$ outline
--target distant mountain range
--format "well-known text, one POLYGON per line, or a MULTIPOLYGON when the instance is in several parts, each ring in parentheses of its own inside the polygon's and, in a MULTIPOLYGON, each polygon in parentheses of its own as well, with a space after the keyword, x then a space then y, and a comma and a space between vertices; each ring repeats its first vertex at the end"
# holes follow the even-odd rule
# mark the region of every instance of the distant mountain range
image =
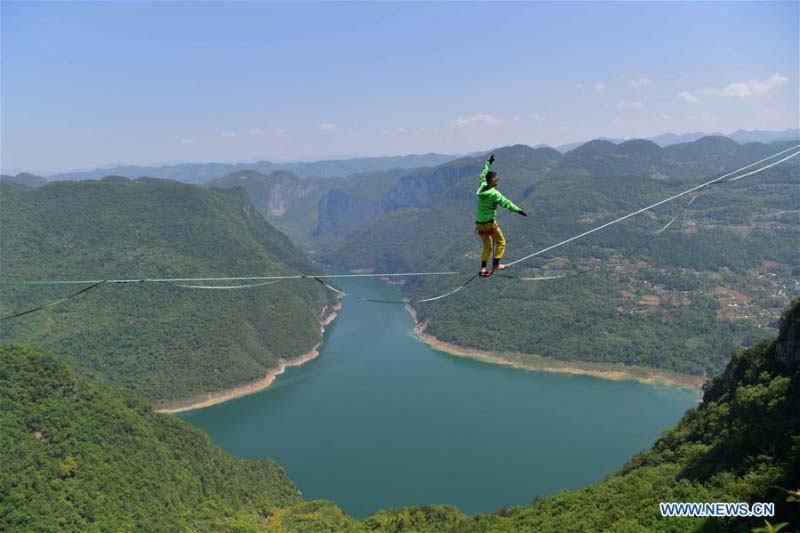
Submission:
MULTIPOLYGON (((722 136, 727 137, 741 144, 753 142, 769 143, 780 140, 800 139, 800 129, 788 129, 781 131, 755 130, 738 130, 729 134, 725 134, 718 132, 709 133, 699 132, 681 134, 667 133, 646 139, 654 142, 660 146, 665 147, 676 144, 691 142, 707 136, 722 136)), ((565 144, 555 147, 559 152, 566 153, 586 143, 586 141, 565 144)), ((619 144, 629 139, 601 137, 593 140, 602 140, 619 144)))
POLYGON ((190 163, 160 166, 141 166, 131 165, 97 169, 88 171, 63 173, 47 176, 49 181, 99 179, 111 175, 125 176, 132 179, 145 176, 166 179, 195 184, 203 184, 239 171, 250 170, 267 175, 280 170, 291 172, 302 178, 328 178, 345 176, 358 173, 387 171, 397 169, 411 169, 426 166, 435 166, 457 159, 460 155, 429 153, 427 154, 362 158, 308 162, 275 163, 267 161, 229 164, 223 163, 190 163))
MULTIPOLYGON (((297 162, 279 163, 264 161, 249 163, 186 163, 171 165, 151 166, 126 165, 88 170, 53 174, 44 178, 28 173, 20 173, 15 176, 1 175, 0 180, 11 181, 32 187, 42 186, 46 181, 101 179, 107 176, 121 176, 133 179, 140 177, 150 177, 175 180, 180 182, 205 185, 214 180, 241 171, 250 170, 266 175, 279 171, 288 171, 301 178, 324 178, 341 177, 358 174, 416 169, 422 167, 435 167, 466 156, 459 154, 447 154, 429 153, 427 154, 297 162)), ((741 144, 753 142, 769 143, 780 140, 800 140, 800 129, 789 129, 781 131, 755 130, 738 130, 730 134, 697 132, 684 134, 668 133, 646 139, 663 147, 694 141, 707 136, 725 136, 741 144)), ((554 148, 563 154, 592 141, 582 141, 560 145, 554 148)), ((596 139, 618 144, 632 139, 601 137, 596 139)), ((470 152, 466 157, 479 155, 484 152, 470 152)), ((548 147, 544 144, 536 144, 533 148, 548 147)))
MULTIPOLYGON (((485 152, 432 167, 357 174, 342 178, 303 178, 288 171, 279 171, 266 175, 253 171, 240 171, 208 182, 205 186, 225 189, 239 186, 246 189, 254 205, 267 219, 289 235, 294 242, 310 248, 316 248, 338 238, 347 237, 378 215, 407 207, 428 207, 426 202, 443 190, 466 178, 471 180, 485 152)), ((776 151, 773 146, 762 143, 742 145, 724 136, 710 136, 688 143, 680 143, 663 148, 653 141, 637 139, 616 144, 607 140, 593 140, 565 154, 546 146, 520 148, 509 152, 519 160, 513 165, 522 168, 534 181, 547 174, 591 175, 597 177, 612 175, 638 175, 658 179, 672 179, 713 173, 733 165, 741 166, 776 151)))
POLYGON ((38 187, 46 184, 48 182, 45 178, 24 172, 16 175, 17 176, 4 175, 0 175, 0 182, 9 182, 29 187, 38 187))

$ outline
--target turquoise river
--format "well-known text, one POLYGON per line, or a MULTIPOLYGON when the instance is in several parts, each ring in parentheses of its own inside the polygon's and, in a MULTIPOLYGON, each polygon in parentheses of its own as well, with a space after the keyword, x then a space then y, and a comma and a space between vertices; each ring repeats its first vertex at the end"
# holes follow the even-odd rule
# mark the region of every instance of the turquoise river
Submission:
MULTIPOLYGON (((636 453, 652 444, 664 429, 674 424, 698 399, 696 392, 629 381, 613 381, 587 376, 522 371, 438 352, 413 336, 413 320, 401 305, 373 304, 346 297, 337 319, 328 327, 319 357, 299 367, 290 368, 264 391, 179 416, 208 432, 214 442, 239 458, 273 458, 284 467, 307 499, 329 499, 357 518, 383 508, 417 504, 453 504, 468 513, 491 512, 500 507, 529 503, 533 497, 586 486, 617 470, 636 453)), ((397 288, 377 281, 360 279, 339 284, 346 290, 375 297, 399 297, 397 288)))

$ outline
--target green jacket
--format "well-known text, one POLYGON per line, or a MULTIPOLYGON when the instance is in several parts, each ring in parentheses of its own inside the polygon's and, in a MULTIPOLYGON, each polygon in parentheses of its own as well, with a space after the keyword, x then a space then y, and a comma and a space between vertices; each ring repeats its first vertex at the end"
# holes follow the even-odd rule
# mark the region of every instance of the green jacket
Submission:
POLYGON ((494 187, 487 190, 487 175, 491 167, 491 163, 487 161, 483 170, 480 176, 479 187, 476 192, 478 199, 478 204, 476 218, 476 223, 484 223, 492 221, 496 219, 496 207, 499 205, 513 212, 517 213, 522 210, 508 199, 494 187))

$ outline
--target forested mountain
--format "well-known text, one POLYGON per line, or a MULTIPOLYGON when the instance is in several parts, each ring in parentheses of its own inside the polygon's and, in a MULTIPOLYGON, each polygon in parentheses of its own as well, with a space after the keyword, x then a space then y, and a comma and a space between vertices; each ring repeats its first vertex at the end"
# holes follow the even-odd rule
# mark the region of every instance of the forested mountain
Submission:
MULTIPOLYGON (((502 188, 517 194, 530 195, 534 183, 548 178, 568 176, 583 176, 597 178, 625 176, 675 181, 732 170, 777 152, 776 147, 788 147, 791 143, 769 145, 756 143, 741 145, 725 137, 703 137, 691 143, 683 143, 664 148, 651 141, 636 139, 616 144, 606 140, 596 140, 583 144, 564 154, 547 147, 532 148, 524 145, 517 145, 500 149, 503 156, 495 165, 495 170, 512 179, 504 181, 502 188), (516 189, 521 184, 528 184, 522 189, 516 189)), ((339 212, 342 218, 358 218, 362 227, 368 222, 382 224, 374 219, 377 215, 408 207, 431 207, 447 199, 463 181, 471 184, 482 168, 483 159, 479 157, 467 157, 433 168, 418 169, 404 176, 377 201, 379 209, 370 216, 355 217, 345 211, 339 212)), ((349 207, 355 211, 363 211, 363 207, 357 204, 349 207)))
POLYGON ((36 350, 10 345, 0 345, 0 530, 80 532, 87 531, 231 531, 256 530, 277 507, 301 502, 302 498, 281 467, 271 461, 247 461, 234 458, 213 445, 204 433, 173 416, 155 414, 147 401, 123 389, 113 389, 79 375, 64 365, 36 350))
POLYGON ((659 502, 772 502, 777 507, 770 523, 800 524, 800 389, 800 299, 784 315, 778 339, 761 342, 735 355, 723 372, 706 385, 703 401, 647 450, 634 457, 621 471, 601 482, 577 491, 565 491, 545 499, 534 497, 531 504, 502 509, 493 514, 465 515, 451 506, 416 506, 381 511, 361 521, 352 520, 331 502, 304 501, 279 467, 270 461, 238 461, 211 445, 205 435, 179 420, 154 413, 148 403, 123 390, 114 390, 79 375, 35 350, 12 346, 0 346, 0 480, 0 527, 30 531, 70 531, 122 529, 220 531, 353 531, 408 532, 595 531, 748 532, 764 523, 762 518, 661 518, 659 502))
POLYGON ((85 171, 62 173, 49 176, 51 181, 69 180, 100 179, 109 175, 118 175, 130 178, 145 176, 168 179, 195 184, 205 184, 212 180, 237 172, 250 170, 263 174, 270 174, 277 171, 287 171, 304 178, 325 178, 340 177, 360 173, 389 171, 395 169, 412 169, 425 166, 435 166, 453 160, 459 156, 431 153, 426 154, 360 158, 306 162, 277 163, 266 161, 248 163, 186 163, 158 166, 145 166, 129 165, 85 171))
POLYGON ((617 144, 607 141, 591 141, 567 153, 548 174, 553 176, 574 175, 589 175, 597 177, 628 175, 661 179, 691 179, 699 176, 730 171, 765 157, 797 143, 789 141, 775 144, 751 143, 742 145, 727 137, 719 136, 708 136, 689 143, 681 143, 662 148, 652 141, 636 139, 617 144))
POLYGON ((0 182, 8 182, 35 188, 44 185, 48 182, 45 178, 28 173, 20 173, 14 176, 6 175, 0 175, 0 182))
MULTIPOLYGON (((771 143, 776 141, 795 140, 800 140, 800 129, 788 129, 775 131, 765 130, 738 130, 729 134, 725 134, 717 132, 712 133, 706 132, 698 132, 679 134, 669 132, 653 137, 646 138, 662 147, 682 143, 689 143, 704 137, 713 136, 724 136, 742 144, 755 142, 762 143, 771 143)), ((587 142, 582 140, 582 142, 570 143, 558 146, 557 149, 561 152, 567 152, 576 148, 587 142)), ((623 139, 599 138, 602 140, 609 140, 617 144, 626 141, 623 139)))
MULTIPOLYGON (((38 345, 68 362, 79 372, 113 385, 130 388, 160 403, 224 389, 260 378, 284 358, 305 353, 320 341, 319 319, 333 301, 320 284, 296 279, 244 291, 193 290, 169 284, 103 285, 48 310, 0 322, 0 340, 38 345)), ((1 219, 3 252, 0 262, 3 280, 65 280, 276 275, 319 272, 285 235, 271 227, 249 202, 243 190, 219 191, 157 179, 130 180, 118 177, 95 181, 54 183, 34 190, 3 183, 1 219)), ((84 285, 1 287, 0 312, 3 316, 63 297, 84 285)))
MULTIPOLYGON (((707 189, 688 207, 688 197, 514 267, 508 275, 533 277, 569 274, 566 278, 543 283, 496 278, 476 281, 455 296, 417 307, 427 333, 448 342, 479 349, 601 363, 622 363, 662 368, 695 375, 720 371, 732 348, 749 344, 775 325, 778 312, 799 289, 797 268, 800 260, 800 165, 797 158, 751 178, 707 189), (657 239, 653 235, 677 214, 683 216, 657 239), (495 318, 488 327, 486 316, 495 318)), ((507 257, 509 261, 573 236, 629 212, 794 145, 790 143, 740 145, 726 138, 710 137, 664 149, 648 141, 629 141, 620 145, 597 140, 562 156, 553 150, 514 146, 497 150, 495 168, 500 176, 500 190, 531 214, 527 219, 504 211, 498 216, 508 241, 507 257)), ((441 167, 422 180, 402 177, 381 201, 396 208, 375 218, 352 235, 321 252, 320 261, 336 268, 387 271, 455 270, 467 273, 477 270, 481 245, 474 233, 474 191, 483 161, 466 158, 441 167), (463 173, 437 175, 437 171, 460 166, 463 173)), ((406 286, 410 297, 425 297, 451 291, 463 279, 435 278, 414 280, 406 286)))

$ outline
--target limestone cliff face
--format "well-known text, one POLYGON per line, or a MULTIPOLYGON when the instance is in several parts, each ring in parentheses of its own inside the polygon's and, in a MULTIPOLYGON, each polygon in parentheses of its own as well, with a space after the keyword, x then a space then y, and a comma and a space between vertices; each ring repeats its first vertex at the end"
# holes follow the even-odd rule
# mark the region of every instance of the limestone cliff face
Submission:
POLYGON ((272 217, 279 217, 284 215, 292 205, 293 205, 299 200, 315 192, 318 188, 317 184, 308 183, 301 180, 292 174, 287 172, 275 172, 269 176, 273 179, 273 183, 268 192, 266 206, 267 214, 272 217))
POLYGON ((379 203, 371 200, 356 198, 342 191, 334 189, 321 196, 318 205, 318 222, 312 236, 333 236, 340 238, 349 236, 366 223, 381 212, 379 203))
POLYGON ((441 166, 426 172, 422 172, 403 177, 398 182, 383 198, 380 203, 381 211, 387 212, 408 207, 430 207, 440 193, 464 180, 475 180, 477 185, 476 177, 480 174, 482 166, 473 160, 469 160, 441 166))
POLYGON ((277 218, 283 216, 296 202, 317 191, 319 187, 316 183, 304 181, 290 172, 278 171, 265 175, 255 171, 246 170, 234 173, 212 181, 207 186, 217 188, 226 188, 241 187, 246 190, 254 206, 267 218, 277 218))
POLYGON ((341 190, 334 189, 322 195, 318 204, 318 223, 313 236, 335 236, 340 238, 349 236, 376 216, 407 207, 425 208, 434 204, 444 191, 465 180, 475 180, 480 171, 480 166, 473 160, 460 160, 449 164, 432 169, 421 169, 414 173, 400 178, 394 186, 380 198, 372 199, 358 197, 341 190))

